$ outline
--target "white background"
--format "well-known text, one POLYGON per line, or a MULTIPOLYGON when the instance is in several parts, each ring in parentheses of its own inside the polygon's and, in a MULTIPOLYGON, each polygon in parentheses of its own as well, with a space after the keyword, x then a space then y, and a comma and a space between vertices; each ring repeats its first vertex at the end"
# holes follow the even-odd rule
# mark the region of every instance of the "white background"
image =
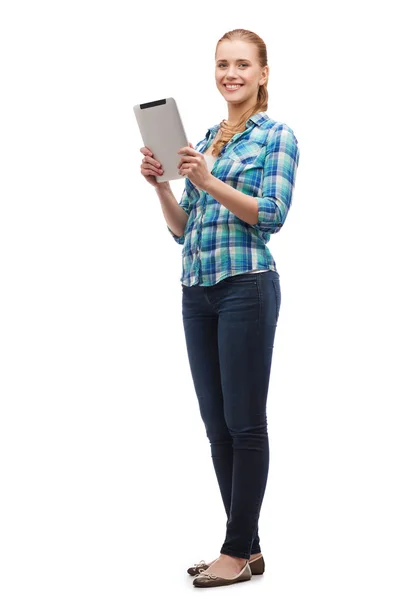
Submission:
MULTIPOLYGON (((1 600, 184 597, 196 593, 186 569, 196 561, 216 559, 225 535, 225 517, 190 374, 181 315, 181 249, 168 232, 156 193, 140 174, 142 142, 132 108, 137 103, 175 96, 192 145, 204 137, 207 128, 227 117, 227 107, 214 82, 214 52, 219 37, 238 26, 257 32, 267 44, 270 70, 268 115, 294 129, 301 152, 292 206, 284 228, 268 242, 280 275, 282 296, 268 400, 268 416, 271 451, 269 478, 259 528, 267 572, 248 583, 218 590, 218 594, 287 599, 413 599, 414 585, 413 454, 413 189, 412 44, 407 2, 264 2, 82 2, 16 2, 1 10, 1 198, 0 237, 1 331, 0 498, 1 600)), ((171 182, 179 200, 184 182, 171 182)))

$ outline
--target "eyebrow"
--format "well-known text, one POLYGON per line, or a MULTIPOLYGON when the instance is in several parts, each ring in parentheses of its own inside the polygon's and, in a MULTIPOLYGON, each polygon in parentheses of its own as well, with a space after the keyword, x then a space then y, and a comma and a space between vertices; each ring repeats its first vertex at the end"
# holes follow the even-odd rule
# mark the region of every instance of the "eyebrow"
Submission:
MULTIPOLYGON (((240 59, 236 59, 236 61, 252 62, 249 59, 239 58, 240 59)), ((227 62, 227 59, 217 59, 216 63, 217 62, 227 62)))

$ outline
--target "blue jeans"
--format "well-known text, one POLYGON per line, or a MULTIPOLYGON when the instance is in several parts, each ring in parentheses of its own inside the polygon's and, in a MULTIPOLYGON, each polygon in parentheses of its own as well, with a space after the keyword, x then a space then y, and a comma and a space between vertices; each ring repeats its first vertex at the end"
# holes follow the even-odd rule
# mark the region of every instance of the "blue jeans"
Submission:
POLYGON ((248 560, 251 554, 261 552, 258 528, 259 516, 266 486, 269 466, 269 447, 267 425, 266 406, 275 334, 281 301, 279 274, 275 270, 259 273, 244 273, 226 278, 213 286, 182 286, 182 313, 189 363, 201 415, 211 447, 211 455, 227 517, 226 538, 219 552, 248 560))

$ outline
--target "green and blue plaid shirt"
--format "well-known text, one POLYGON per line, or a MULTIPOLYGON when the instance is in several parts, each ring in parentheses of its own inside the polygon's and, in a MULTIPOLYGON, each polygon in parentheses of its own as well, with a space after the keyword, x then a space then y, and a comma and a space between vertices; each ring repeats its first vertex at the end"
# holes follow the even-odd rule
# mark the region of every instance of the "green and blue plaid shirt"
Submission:
MULTIPOLYGON (((257 269, 277 270, 272 254, 266 245, 272 233, 277 233, 283 225, 292 202, 292 196, 300 153, 297 140, 291 128, 268 117, 265 112, 255 113, 247 122, 245 130, 235 135, 222 149, 214 164, 211 172, 214 176, 240 191, 257 199, 258 205, 258 224, 251 225, 242 220, 203 190, 198 189, 187 177, 180 204, 189 217, 184 233, 180 238, 167 227, 176 242, 183 245, 182 254, 182 285, 212 286, 227 277, 257 269)), ((219 128, 218 124, 208 130, 204 139, 196 144, 195 150, 202 153, 210 146, 219 128)))

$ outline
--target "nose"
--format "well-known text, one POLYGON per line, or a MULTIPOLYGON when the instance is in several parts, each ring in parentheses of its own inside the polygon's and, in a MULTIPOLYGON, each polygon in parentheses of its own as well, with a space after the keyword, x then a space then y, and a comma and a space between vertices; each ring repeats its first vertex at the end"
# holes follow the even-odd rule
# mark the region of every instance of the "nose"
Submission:
POLYGON ((234 66, 229 66, 227 70, 226 76, 230 79, 237 78, 236 69, 236 67, 234 66))

